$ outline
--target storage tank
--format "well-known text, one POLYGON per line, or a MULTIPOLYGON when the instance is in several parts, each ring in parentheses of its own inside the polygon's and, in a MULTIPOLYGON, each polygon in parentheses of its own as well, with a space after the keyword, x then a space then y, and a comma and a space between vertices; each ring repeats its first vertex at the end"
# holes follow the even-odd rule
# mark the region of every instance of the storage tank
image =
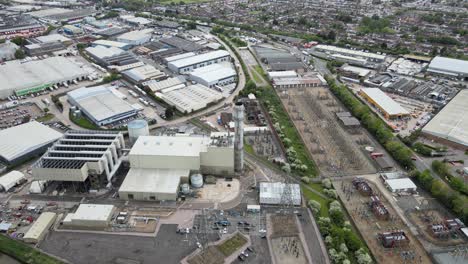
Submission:
POLYGON ((133 143, 137 140, 139 136, 148 136, 149 134, 149 130, 148 123, 144 120, 135 120, 128 123, 128 131, 131 144, 132 143, 133 143))
POLYGON ((191 184, 193 188, 201 188, 203 185, 203 176, 200 174, 192 174, 190 178, 191 184))
POLYGON ((187 194, 191 191, 190 190, 189 184, 185 183, 181 185, 181 190, 182 194, 187 194))

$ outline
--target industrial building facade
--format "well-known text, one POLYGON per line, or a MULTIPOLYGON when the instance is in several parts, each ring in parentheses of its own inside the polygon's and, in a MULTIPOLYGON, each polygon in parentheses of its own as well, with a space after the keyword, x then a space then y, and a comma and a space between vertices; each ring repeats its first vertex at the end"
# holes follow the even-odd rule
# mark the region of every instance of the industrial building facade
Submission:
POLYGON ((235 83, 237 76, 236 71, 229 65, 217 64, 213 64, 208 66, 196 69, 190 73, 190 79, 207 87, 212 88, 216 86, 222 86, 230 84, 235 83))
POLYGON ((125 146, 123 136, 120 132, 102 131, 84 131, 70 130, 65 133, 64 137, 58 140, 32 167, 32 175, 35 180, 45 180, 71 182, 84 182, 89 179, 91 186, 97 187, 109 182, 121 164, 122 150, 125 146))

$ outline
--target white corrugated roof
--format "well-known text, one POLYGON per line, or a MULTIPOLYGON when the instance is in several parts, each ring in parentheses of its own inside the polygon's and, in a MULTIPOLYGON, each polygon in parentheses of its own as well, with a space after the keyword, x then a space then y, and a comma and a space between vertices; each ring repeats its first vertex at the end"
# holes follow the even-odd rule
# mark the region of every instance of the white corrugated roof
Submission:
POLYGON ((206 151, 207 146, 210 141, 210 137, 198 136, 140 136, 130 151, 129 155, 140 155, 163 156, 193 156, 198 157, 200 153, 206 151))
POLYGON ((122 114, 130 112, 134 110, 131 105, 113 93, 109 87, 103 86, 98 86, 96 87, 84 88, 80 88, 73 91, 67 93, 67 95, 78 103, 78 107, 88 112, 94 119, 99 121, 104 120, 122 114))
POLYGON ((89 47, 85 49, 86 51, 87 52, 91 54, 91 55, 101 59, 114 56, 119 55, 125 52, 125 51, 119 48, 115 47, 110 47, 98 45, 98 46, 93 47, 89 47))
MULTIPOLYGON (((275 200, 279 202, 280 202, 282 197, 284 193, 284 189, 286 186, 286 184, 281 182, 261 182, 260 185, 260 202, 268 200, 275 200)), ((301 192, 299 184, 288 184, 290 189, 290 199, 294 202, 301 201, 301 192)))
POLYGON ((371 99, 387 112, 390 115, 392 115, 409 114, 409 112, 378 88, 362 88, 361 91, 368 95, 371 99))
POLYGON ((110 218, 113 211, 114 207, 113 205, 99 204, 80 204, 78 208, 71 218, 72 218, 72 222, 74 220, 79 220, 84 221, 82 220, 95 221, 105 221, 109 219, 110 218))
POLYGON ((0 177, 0 186, 3 187, 4 191, 7 191, 13 187, 21 180, 24 178, 24 174, 18 171, 12 171, 0 177))
POLYGON ((398 178, 396 179, 389 179, 385 181, 392 190, 409 189, 415 189, 417 188, 415 184, 408 178, 398 178))
POLYGON ((428 71, 432 71, 440 73, 444 73, 444 72, 460 74, 468 75, 468 61, 462 60, 443 57, 437 56, 431 62, 428 67, 428 71))
POLYGON ((193 77, 199 78, 209 83, 215 81, 225 79, 237 75, 236 71, 229 65, 221 64, 213 64, 211 65, 196 69, 189 74, 193 77))
POLYGON ((215 51, 214 51, 197 55, 181 59, 169 62, 169 64, 171 64, 178 68, 182 68, 188 66, 200 63, 207 61, 216 59, 231 55, 227 51, 223 50, 217 50, 215 51))
POLYGON ((48 84, 53 84, 70 80, 80 77, 88 75, 86 71, 78 65, 69 59, 64 57, 51 57, 41 60, 36 60, 23 63, 19 60, 7 62, 3 65, 0 65, 0 90, 10 90, 14 91, 38 86, 48 84))
POLYGON ((120 42, 116 41, 106 40, 97 40, 93 42, 93 44, 98 45, 100 45, 110 47, 114 47, 121 48, 121 49, 126 47, 130 45, 127 43, 120 42))
POLYGON ((324 45, 317 45, 316 48, 319 49, 327 50, 333 52, 337 52, 347 54, 354 56, 364 57, 377 59, 384 60, 386 56, 384 55, 380 55, 375 53, 365 52, 357 50, 353 50, 334 46, 324 45))
POLYGON ((37 40, 43 43, 58 42, 70 42, 71 40, 71 39, 59 34, 52 34, 48 35, 36 37, 37 40))
POLYGON ((138 40, 152 34, 153 30, 154 29, 144 29, 142 30, 137 30, 128 32, 121 35, 117 37, 117 40, 128 40, 132 41, 134 40, 138 40))
POLYGON ((160 96, 167 104, 173 105, 181 111, 190 113, 190 112, 199 110, 205 107, 210 103, 215 102, 223 98, 222 94, 214 90, 200 84, 195 84, 197 85, 193 85, 178 89, 171 89, 171 88, 164 90, 160 96))
POLYGON ((145 85, 149 87, 153 92, 155 92, 168 88, 183 85, 180 87, 185 87, 185 78, 182 76, 176 76, 178 77, 169 78, 165 80, 161 81, 148 81, 143 83, 143 85, 145 85))
POLYGON ((55 141, 62 137, 62 134, 51 128, 35 121, 27 123, 0 131, 0 156, 7 160, 11 161, 19 157, 55 141))
POLYGON ((184 169, 147 169, 131 168, 125 178, 118 192, 154 193, 173 194, 177 194, 181 176, 182 177, 188 177, 190 174, 190 170, 184 169))
POLYGON ((32 239, 36 240, 40 238, 40 237, 53 222, 55 220, 56 214, 51 212, 43 212, 36 221, 27 232, 24 236, 23 239, 32 239))
POLYGON ((422 130, 423 132, 445 139, 467 146, 468 146, 468 90, 461 90, 423 129, 422 130))

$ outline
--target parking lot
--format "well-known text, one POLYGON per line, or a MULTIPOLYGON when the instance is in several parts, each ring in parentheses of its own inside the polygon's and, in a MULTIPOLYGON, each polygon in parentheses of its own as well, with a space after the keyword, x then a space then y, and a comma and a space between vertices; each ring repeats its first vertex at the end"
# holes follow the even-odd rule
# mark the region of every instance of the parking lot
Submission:
POLYGON ((19 125, 20 124, 28 122, 32 119, 36 119, 42 116, 43 114, 41 110, 37 105, 30 103, 26 103, 22 104, 18 103, 18 106, 12 108, 0 110, 0 129, 3 129, 19 125))

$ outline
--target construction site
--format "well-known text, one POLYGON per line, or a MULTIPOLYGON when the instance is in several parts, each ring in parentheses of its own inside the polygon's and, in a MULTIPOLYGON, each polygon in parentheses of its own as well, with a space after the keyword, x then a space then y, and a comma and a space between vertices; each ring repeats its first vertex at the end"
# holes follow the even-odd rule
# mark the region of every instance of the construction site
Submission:
POLYGON ((375 166, 365 153, 365 148, 369 146, 376 147, 372 140, 360 125, 357 119, 350 117, 346 120, 338 117, 337 113, 341 113, 345 111, 343 107, 329 90, 323 87, 305 89, 303 88, 279 90, 280 97, 284 105, 299 131, 305 143, 313 157, 322 174, 327 176, 357 175, 377 172, 375 166))
POLYGON ((410 229, 389 201, 382 184, 376 179, 371 179, 356 177, 353 179, 349 178, 336 180, 333 184, 347 211, 354 223, 354 225, 360 232, 370 250, 378 263, 432 263, 427 253, 415 236, 411 233, 410 229))

